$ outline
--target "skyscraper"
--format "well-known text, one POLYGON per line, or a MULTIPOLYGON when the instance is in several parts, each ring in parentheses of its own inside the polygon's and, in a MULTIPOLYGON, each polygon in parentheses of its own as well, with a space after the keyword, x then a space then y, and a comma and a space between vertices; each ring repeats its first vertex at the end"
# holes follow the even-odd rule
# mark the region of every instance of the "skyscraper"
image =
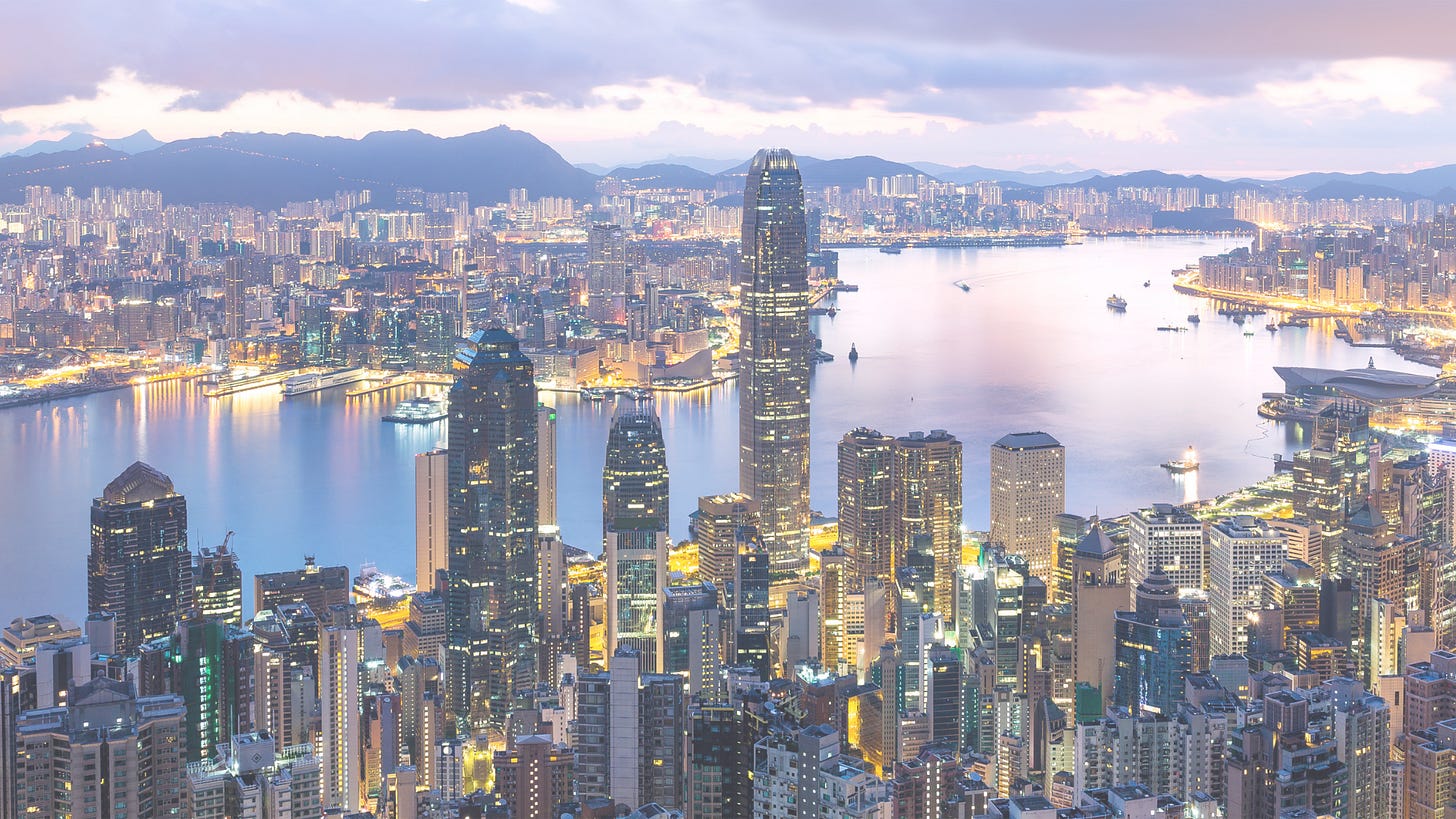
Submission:
POLYGON ((246 333, 246 289, 242 261, 239 256, 230 256, 225 259, 222 273, 224 293, 224 333, 228 339, 242 338, 246 333))
POLYGON ((448 450, 437 449, 415 455, 416 586, 422 592, 436 587, 436 573, 448 568, 448 450))
POLYGON ((1176 703, 1183 699, 1184 678, 1192 671, 1193 657, 1192 632, 1179 604, 1178 588, 1170 576, 1155 568, 1135 589, 1133 610, 1116 612, 1114 626, 1116 639, 1113 704, 1135 713, 1147 708, 1163 714, 1172 714, 1176 703))
POLYGON ((555 408, 541 403, 537 408, 538 466, 539 494, 538 509, 538 526, 543 527, 553 527, 558 525, 557 514, 557 471, 556 426, 557 416, 555 408))
POLYGON ((662 653, 662 608, 667 579, 668 472, 660 422, 652 409, 639 406, 619 407, 610 429, 603 472, 603 513, 604 557, 607 564, 607 652, 613 655, 619 646, 630 645, 640 651, 643 667, 650 671, 660 670, 662 653))
POLYGON ((194 605, 203 616, 218 618, 232 626, 242 627, 242 575, 238 562, 238 555, 228 548, 233 533, 229 532, 217 549, 202 548, 193 563, 194 591, 194 605))
POLYGON ((838 445, 839 541, 849 555, 852 571, 859 580, 875 576, 887 582, 893 578, 895 565, 892 495, 893 453, 894 438, 869 428, 858 428, 846 434, 838 445))
POLYGON ((759 150, 750 167, 745 185, 741 252, 743 259, 740 323, 740 490, 759 504, 761 536, 775 570, 796 570, 807 562, 809 513, 809 451, 810 429, 809 380, 812 345, 808 322, 809 291, 803 186, 793 154, 784 149, 759 150))
POLYGON ((930 433, 914 432, 894 440, 892 503, 895 559, 898 565, 911 548, 916 537, 928 535, 933 562, 934 609, 948 621, 954 618, 954 577, 960 562, 962 511, 962 444, 945 430, 934 430, 930 433))
POLYGON ((1210 653, 1215 656, 1246 653, 1249 643, 1248 613, 1260 607, 1264 574, 1282 569, 1287 554, 1283 535, 1263 520, 1249 516, 1237 516, 1216 522, 1209 527, 1209 591, 1210 653))
POLYGON ((456 357, 457 380, 450 393, 451 421, 449 428, 449 588, 447 596, 447 703, 454 714, 504 724, 514 692, 535 684, 536 626, 538 613, 536 540, 538 524, 537 402, 531 362, 520 350, 517 340, 501 328, 474 331, 456 357))
POLYGON ((91 505, 91 550, 88 562, 88 604, 90 611, 107 611, 116 615, 116 652, 130 654, 142 643, 170 635, 181 614, 191 605, 193 592, 191 555, 186 544, 187 512, 186 499, 176 492, 170 479, 152 466, 137 461, 120 474, 91 505))
POLYGON ((1053 581, 1056 546, 1056 517, 1065 512, 1065 455, 1063 446, 1049 434, 1041 432, 1007 434, 992 445, 990 460, 990 541, 1004 546, 1008 552, 1025 556, 1033 575, 1049 583, 1053 581))
POLYGON ((1135 587, 1159 568, 1173 583, 1175 588, 1193 590, 1205 587, 1207 580, 1205 536, 1202 523, 1180 507, 1160 503, 1134 512, 1129 519, 1129 539, 1127 560, 1129 585, 1135 587))
POLYGON ((692 519, 692 535, 699 548, 700 579, 715 584, 720 590, 726 590, 733 580, 740 541, 757 539, 758 509, 756 502, 742 493, 728 493, 723 495, 698 497, 698 507, 692 519))

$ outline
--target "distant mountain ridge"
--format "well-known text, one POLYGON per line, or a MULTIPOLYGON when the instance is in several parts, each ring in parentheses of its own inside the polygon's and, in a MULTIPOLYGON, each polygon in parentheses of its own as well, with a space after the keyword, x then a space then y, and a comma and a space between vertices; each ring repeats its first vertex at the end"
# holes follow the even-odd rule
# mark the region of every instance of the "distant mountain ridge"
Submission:
MULTIPOLYGON (((37 143, 0 158, 0 201, 20 201, 25 187, 36 185, 83 190, 99 186, 160 189, 166 201, 184 204, 227 202, 272 209, 291 201, 328 198, 339 190, 373 189, 380 204, 389 205, 394 189, 411 187, 440 192, 465 191, 475 203, 506 201, 511 188, 525 188, 531 196, 558 196, 590 201, 603 177, 617 178, 634 186, 719 190, 740 184, 749 162, 672 156, 670 161, 626 165, 596 173, 567 162, 558 152, 530 134, 503 126, 447 139, 415 131, 374 132, 358 139, 297 134, 238 133, 161 143, 144 131, 119 139, 99 140, 84 132, 37 143)), ((926 162, 903 163, 869 155, 834 159, 798 156, 804 183, 810 189, 863 187, 866 179, 912 174, 960 184, 996 180, 1011 189, 1007 196, 1035 195, 1036 188, 1072 184, 1107 191, 1126 186, 1194 187, 1204 195, 1253 188, 1296 190, 1311 198, 1392 197, 1456 202, 1456 164, 1403 173, 1307 173, 1280 180, 1227 180, 1149 170, 1115 175, 1063 166, 1010 171, 974 165, 954 166, 926 162)))

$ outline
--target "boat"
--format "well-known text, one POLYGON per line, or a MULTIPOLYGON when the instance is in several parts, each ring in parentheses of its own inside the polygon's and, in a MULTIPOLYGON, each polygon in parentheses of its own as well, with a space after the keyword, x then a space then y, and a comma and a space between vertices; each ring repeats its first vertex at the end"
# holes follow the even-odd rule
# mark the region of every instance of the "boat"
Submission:
POLYGON ((1287 318, 1280 322, 1278 326, 1286 328, 1306 328, 1311 325, 1308 319, 1296 317, 1287 318))
POLYGON ((1243 325, 1245 321, 1245 317, 1243 313, 1233 314, 1232 318, 1233 322, 1237 325, 1243 325))
POLYGON ((1242 334, 1246 337, 1252 337, 1255 335, 1255 331, 1251 328, 1245 328, 1242 334))
POLYGON ((826 314, 832 318, 837 315, 837 307, 832 306, 827 309, 826 314))
POLYGON ((298 396, 353 383, 364 379, 365 371, 359 368, 350 368, 321 373, 311 373, 293 376, 286 379, 282 386, 282 394, 286 397, 298 396))
POLYGON ((852 342, 851 349, 848 354, 848 360, 852 363, 858 361, 859 355, 857 349, 852 342))
POLYGON ((1279 328, 1277 323, 1270 321, 1266 326, 1266 330, 1271 333, 1275 333, 1279 328))
POLYGON ((1110 308, 1117 311, 1125 311, 1127 306, 1127 300, 1113 294, 1106 299, 1106 305, 1110 308))
POLYGON ((448 417, 448 398, 444 396, 423 396, 404 399, 398 403, 392 413, 384 416, 382 420, 386 422, 410 424, 428 424, 448 417))
POLYGON ((1200 465, 1195 452, 1194 448, 1190 445, 1185 452, 1183 458, 1162 463, 1161 467, 1174 474, 1181 474, 1198 470, 1200 465))
POLYGON ((957 285, 959 288, 968 293, 970 289, 969 285, 964 282, 958 282, 957 285))
POLYGON ((590 401, 604 401, 608 395, 608 389, 585 387, 580 389, 579 393, 581 398, 590 401))
POLYGON ((896 242, 891 244, 882 246, 879 248, 879 252, 886 254, 897 255, 901 253, 904 246, 896 242))
POLYGON ((1161 332, 1184 332, 1188 329, 1186 327, 1171 325, 1157 326, 1157 330, 1161 332))
POLYGON ((1143 286, 1146 288, 1151 286, 1151 280, 1145 280, 1143 286))
POLYGON ((1187 322, 1191 324, 1198 324, 1202 321, 1199 315, 1195 313, 1196 314, 1189 314, 1187 318, 1187 322))

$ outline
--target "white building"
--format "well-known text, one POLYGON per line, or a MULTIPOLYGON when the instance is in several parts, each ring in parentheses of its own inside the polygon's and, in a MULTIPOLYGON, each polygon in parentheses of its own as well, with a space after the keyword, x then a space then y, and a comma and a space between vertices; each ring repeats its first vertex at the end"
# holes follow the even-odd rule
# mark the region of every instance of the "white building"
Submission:
POLYGON ((1209 589, 1210 655, 1246 654, 1249 642, 1248 614, 1261 606, 1263 574, 1281 570, 1287 553, 1285 536, 1264 520, 1250 516, 1239 516, 1212 523, 1208 529, 1209 563, 1209 589))
POLYGON ((1179 507, 1168 504, 1155 504, 1131 514, 1129 522, 1129 540, 1127 550, 1128 584, 1134 589, 1155 569, 1160 567, 1180 589, 1204 589, 1207 581, 1206 546, 1203 524, 1179 507))

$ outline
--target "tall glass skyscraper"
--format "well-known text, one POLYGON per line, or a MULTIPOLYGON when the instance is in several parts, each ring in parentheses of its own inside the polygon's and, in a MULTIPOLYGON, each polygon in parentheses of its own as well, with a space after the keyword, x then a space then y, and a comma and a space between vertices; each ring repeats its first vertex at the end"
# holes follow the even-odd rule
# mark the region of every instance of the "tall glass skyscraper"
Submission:
POLYGON ((538 518, 537 398, 531 362, 520 350, 517 339, 501 328, 474 331, 454 361, 457 379, 450 392, 448 451, 449 586, 447 601, 447 703, 457 718, 468 716, 474 721, 502 725, 510 710, 514 692, 534 685, 538 611, 536 538, 538 518))
POLYGON ((784 149, 759 150, 749 170, 745 187, 742 238, 743 263, 740 320, 740 490, 758 502, 761 536, 775 571, 797 570, 807 563, 809 516, 809 462, 810 428, 809 381, 812 344, 808 322, 809 293, 804 196, 800 174, 792 154, 784 149))
POLYGON ((603 473, 603 511, 604 555, 607 565, 607 653, 612 656, 620 646, 630 646, 639 651, 644 669, 659 670, 662 657, 662 609, 667 577, 668 472, 660 420, 650 407, 628 406, 618 410, 610 429, 603 473))
POLYGON ((88 605, 91 612, 105 611, 115 615, 116 649, 121 655, 132 653, 143 643, 170 635, 182 614, 193 604, 192 557, 187 545, 187 506, 185 497, 177 493, 170 478, 146 463, 135 462, 107 485, 101 497, 94 499, 91 512, 91 550, 88 562, 88 605))

